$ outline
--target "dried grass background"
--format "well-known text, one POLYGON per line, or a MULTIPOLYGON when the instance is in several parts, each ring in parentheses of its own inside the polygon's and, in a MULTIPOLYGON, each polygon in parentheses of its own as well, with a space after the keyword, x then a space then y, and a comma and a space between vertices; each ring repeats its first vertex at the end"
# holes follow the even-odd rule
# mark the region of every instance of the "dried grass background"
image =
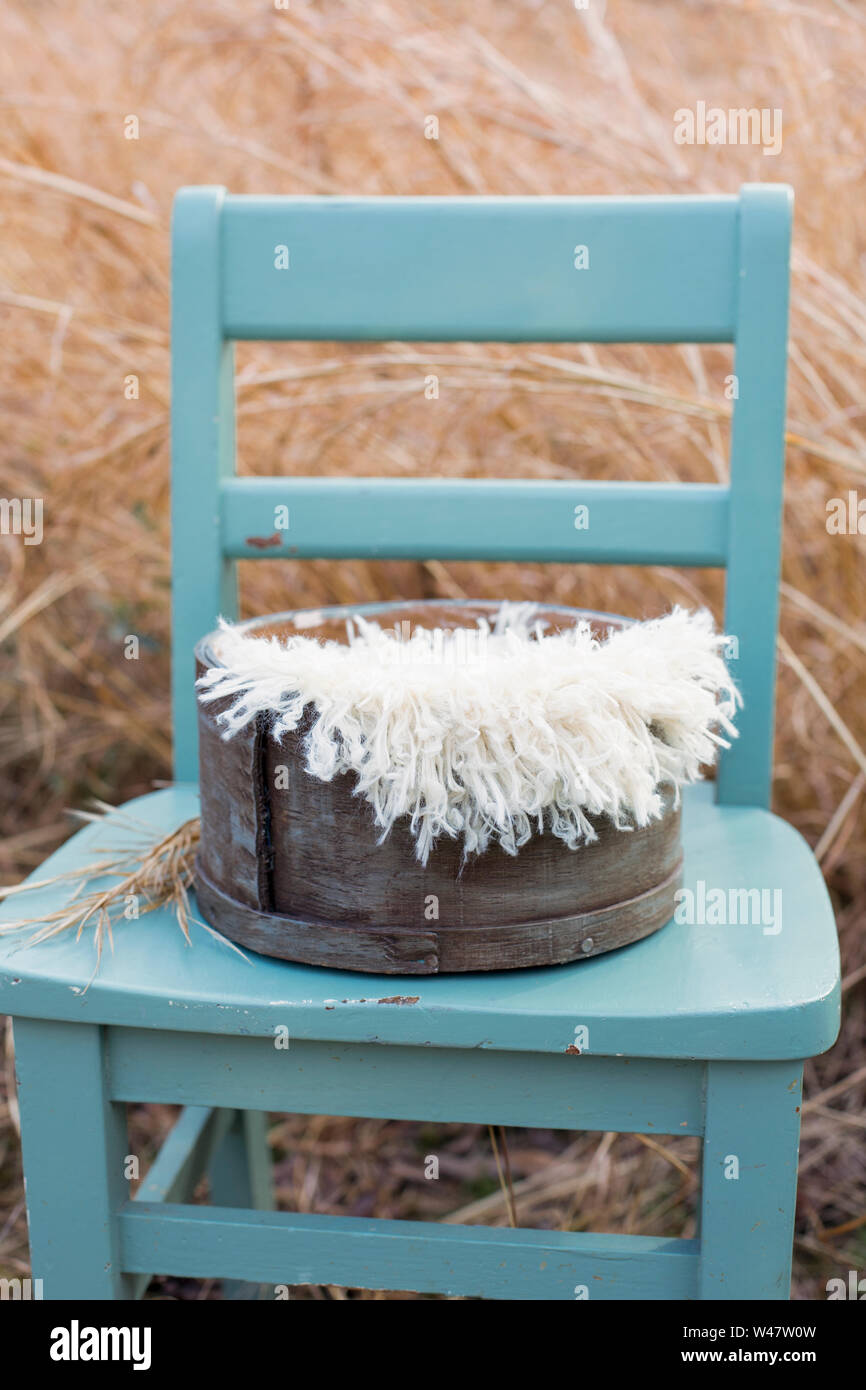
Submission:
MULTIPOLYGON (((866 754, 863 537, 827 535, 826 501, 866 490, 863 133, 866 14, 851 0, 613 1, 578 13, 569 0, 292 1, 287 11, 261 0, 132 4, 8 0, 0 25, 0 293, 2 374, 1 495, 45 498, 45 543, 0 536, 0 872, 7 882, 32 869, 71 829, 63 811, 96 796, 117 802, 168 776, 169 213, 174 189, 185 183, 224 183, 236 192, 411 194, 735 192, 743 180, 788 180, 797 192, 789 388, 789 442, 775 804, 817 847, 837 908, 844 953, 845 1023, 834 1053, 808 1065, 794 1295, 821 1298, 829 1275, 866 1267, 864 821, 866 754), (677 147, 672 138, 674 110, 696 104, 781 108, 785 149, 774 159, 753 147, 677 147), (123 637, 140 636, 141 660, 123 660, 123 637), (424 139, 426 116, 439 117, 439 140, 424 139), (139 139, 124 138, 127 116, 138 116, 139 139), (139 399, 123 394, 130 374, 140 381, 139 399)), ((240 467, 249 471, 716 480, 726 475, 728 349, 386 345, 246 345, 238 354, 240 467), (423 377, 439 374, 440 399, 424 399, 423 377)), ((326 1119, 275 1120, 280 1202, 291 1208, 441 1218, 479 1202, 466 1219, 507 1220, 485 1129, 326 1119), (440 1183, 423 1180, 423 1155, 440 1154, 440 1183)), ((675 599, 721 601, 719 576, 694 572, 459 564, 246 564, 241 567, 247 613, 321 602, 463 594, 579 603, 647 616, 675 599)), ((510 1131, 520 1223, 663 1234, 693 1229, 694 1142, 510 1131)), ((28 1259, 11 1089, 0 1115, 0 1274, 25 1273, 28 1259)), ((161 1106, 133 1111, 136 1151, 147 1156, 170 1117, 161 1106)), ((161 1282, 161 1297, 218 1297, 218 1286, 161 1282)), ((345 1297, 341 1290, 304 1290, 300 1297, 345 1297)))

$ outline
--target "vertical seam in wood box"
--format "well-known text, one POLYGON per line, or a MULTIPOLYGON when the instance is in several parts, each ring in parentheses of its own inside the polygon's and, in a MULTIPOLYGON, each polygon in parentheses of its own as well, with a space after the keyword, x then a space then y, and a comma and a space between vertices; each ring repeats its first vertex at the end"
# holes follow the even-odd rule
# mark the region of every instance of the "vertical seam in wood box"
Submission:
POLYGON ((272 834, 272 810, 266 765, 271 719, 267 714, 261 713, 256 716, 253 752, 253 788, 255 801, 256 823, 257 893, 260 910, 274 911, 274 885, 273 881, 274 853, 272 834))

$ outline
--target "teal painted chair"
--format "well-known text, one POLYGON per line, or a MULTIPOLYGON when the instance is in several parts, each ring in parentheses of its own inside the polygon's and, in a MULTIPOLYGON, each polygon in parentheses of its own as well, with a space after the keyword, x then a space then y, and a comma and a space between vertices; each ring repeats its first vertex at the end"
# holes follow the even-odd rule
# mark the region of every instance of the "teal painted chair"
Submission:
MULTIPOLYGON (((519 1299, 783 1299, 789 1296, 803 1059, 830 1047, 838 1030, 839 964, 832 911, 817 864, 800 834, 769 811, 781 510, 791 192, 785 187, 755 185, 725 197, 485 199, 232 198, 216 187, 182 190, 175 204, 173 286, 173 509, 175 786, 131 802, 133 814, 164 832, 196 812, 196 730, 191 658, 195 640, 236 609, 234 562, 243 557, 388 557, 726 566, 727 628, 739 641, 737 672, 745 698, 739 741, 723 756, 718 781, 688 793, 683 814, 686 886, 782 892, 772 927, 673 922, 652 937, 616 953, 553 969, 397 981, 238 957, 199 930, 190 950, 167 912, 128 926, 92 985, 90 951, 62 937, 33 948, 6 938, 0 958, 0 1006, 14 1021, 33 1271, 48 1299, 136 1297, 152 1272, 278 1285, 317 1283, 519 1299), (234 477, 233 339, 734 342, 737 383, 729 486, 587 483, 234 477), (704 1141, 698 1239, 499 1229, 273 1212, 263 1118, 270 1111, 692 1135, 704 1141), (186 1107, 133 1201, 128 1198, 125 1104, 147 1100, 186 1107), (192 1205, 188 1195, 203 1171, 211 1172, 212 1206, 192 1205), (574 529, 576 505, 589 505, 590 528, 574 529), (289 507, 289 531, 274 527, 275 507, 289 507), (289 1050, 274 1045, 288 1027, 289 1050)), ((38 876, 60 874, 129 834, 118 822, 85 828, 51 857, 38 876)), ((30 913, 53 909, 70 890, 61 882, 30 900, 30 913)))

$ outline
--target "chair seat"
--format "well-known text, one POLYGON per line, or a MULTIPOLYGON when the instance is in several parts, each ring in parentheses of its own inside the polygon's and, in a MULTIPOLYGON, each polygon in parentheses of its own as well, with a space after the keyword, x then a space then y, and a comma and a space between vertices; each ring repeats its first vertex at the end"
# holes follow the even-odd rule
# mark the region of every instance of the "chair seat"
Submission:
MULTIPOLYGON (((686 889, 694 895, 686 921, 673 920, 651 937, 614 952, 573 964, 534 970, 428 977, 375 976, 296 965, 249 953, 243 958, 196 923, 188 946, 171 911, 158 911, 116 926, 114 953, 107 949, 95 979, 92 943, 71 933, 28 947, 27 932, 0 938, 0 1012, 32 1017, 194 1032, 263 1036, 288 1023, 294 1038, 563 1053, 575 1045, 575 1029, 587 1028, 592 1055, 747 1060, 798 1059, 825 1051, 836 1039, 839 1019, 839 959, 833 912, 821 874, 807 843, 787 822, 759 808, 716 805, 710 783, 686 791, 683 820, 686 889), (735 895, 735 890, 765 890, 759 921, 757 896, 735 895)), ((129 828, 114 819, 79 830, 32 877, 45 880, 97 859, 129 841, 129 828)), ((164 832, 198 813, 197 786, 183 783, 129 802, 123 810, 164 832)), ((68 881, 11 898, 0 910, 0 924, 54 910, 72 893, 68 881)))

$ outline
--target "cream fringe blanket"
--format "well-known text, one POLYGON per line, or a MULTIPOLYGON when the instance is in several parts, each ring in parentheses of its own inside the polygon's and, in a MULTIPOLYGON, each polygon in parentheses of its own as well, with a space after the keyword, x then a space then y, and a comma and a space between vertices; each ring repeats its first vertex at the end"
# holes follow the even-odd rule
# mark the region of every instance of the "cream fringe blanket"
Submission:
POLYGON ((732 719, 741 700, 720 653, 727 639, 715 633, 710 613, 675 609, 663 618, 631 625, 598 641, 587 624, 547 635, 531 604, 503 604, 492 627, 482 618, 477 628, 453 633, 418 628, 408 638, 356 616, 348 624, 349 646, 298 635, 284 640, 255 638, 223 622, 216 647, 222 666, 209 669, 199 680, 202 702, 230 697, 234 702, 220 717, 228 739, 261 713, 269 713, 277 740, 298 726, 308 705, 316 715, 304 742, 307 772, 324 781, 351 772, 385 839, 396 821, 408 816, 419 860, 425 864, 438 836, 462 837, 466 857, 497 841, 511 855, 545 827, 572 849, 598 838, 588 816, 607 815, 620 830, 645 825, 663 813, 662 785, 694 782, 735 732, 732 719))

